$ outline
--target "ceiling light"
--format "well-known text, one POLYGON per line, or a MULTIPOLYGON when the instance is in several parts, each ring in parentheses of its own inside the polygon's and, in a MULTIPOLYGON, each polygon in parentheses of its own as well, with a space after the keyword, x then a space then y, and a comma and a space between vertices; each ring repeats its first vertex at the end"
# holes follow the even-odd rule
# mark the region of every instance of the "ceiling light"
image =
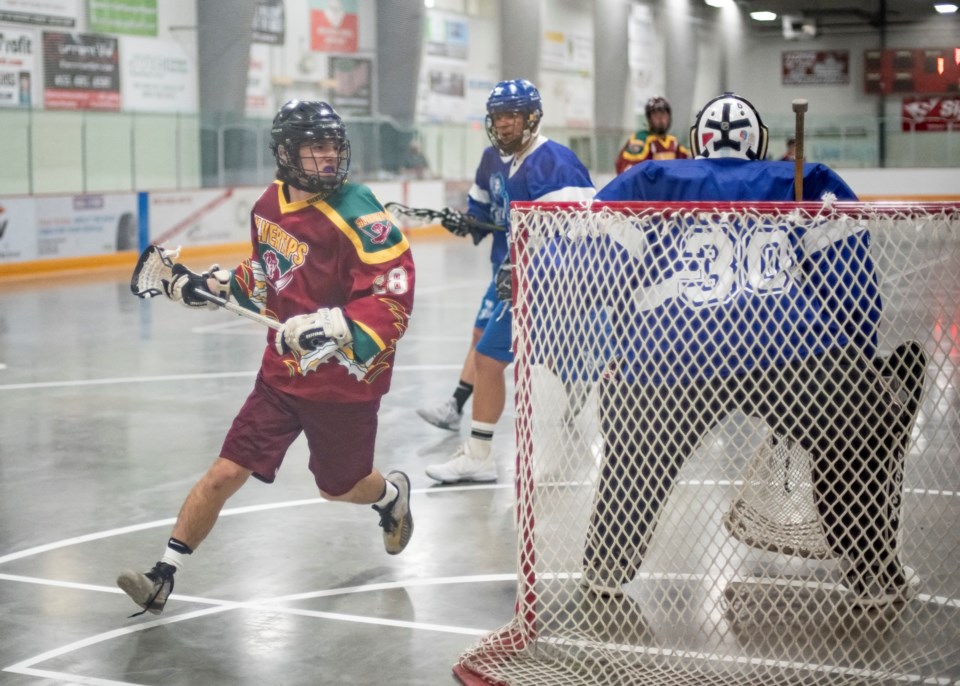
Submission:
POLYGON ((937 12, 941 14, 948 14, 957 12, 958 8, 957 4, 940 3, 942 4, 935 4, 934 7, 937 12))
POLYGON ((777 18, 777 14, 773 12, 767 11, 755 11, 750 13, 751 18, 757 21, 772 21, 777 18))
POLYGON ((728 6, 732 4, 732 0, 703 0, 707 5, 718 8, 722 8, 728 6))

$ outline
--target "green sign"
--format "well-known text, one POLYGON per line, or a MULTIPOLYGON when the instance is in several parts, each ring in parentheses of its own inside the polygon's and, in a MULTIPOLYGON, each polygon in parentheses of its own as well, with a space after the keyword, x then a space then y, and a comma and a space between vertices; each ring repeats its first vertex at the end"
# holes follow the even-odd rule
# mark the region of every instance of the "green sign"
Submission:
POLYGON ((157 0, 89 0, 89 19, 90 31, 94 33, 120 34, 157 37, 157 0))

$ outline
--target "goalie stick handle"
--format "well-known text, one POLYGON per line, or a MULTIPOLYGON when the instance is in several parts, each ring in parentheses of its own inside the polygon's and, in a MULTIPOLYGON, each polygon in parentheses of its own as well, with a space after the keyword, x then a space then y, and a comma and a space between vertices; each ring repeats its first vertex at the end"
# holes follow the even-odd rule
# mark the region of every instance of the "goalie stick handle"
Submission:
POLYGON ((211 293, 205 291, 195 290, 196 295, 225 309, 233 313, 244 317, 278 331, 282 325, 276 320, 254 312, 232 302, 223 299, 211 293))
POLYGON ((795 174, 794 191, 795 199, 798 203, 803 200, 803 174, 804 152, 804 115, 807 110, 808 104, 806 99, 799 98, 792 101, 792 108, 795 114, 795 150, 794 169, 795 174))

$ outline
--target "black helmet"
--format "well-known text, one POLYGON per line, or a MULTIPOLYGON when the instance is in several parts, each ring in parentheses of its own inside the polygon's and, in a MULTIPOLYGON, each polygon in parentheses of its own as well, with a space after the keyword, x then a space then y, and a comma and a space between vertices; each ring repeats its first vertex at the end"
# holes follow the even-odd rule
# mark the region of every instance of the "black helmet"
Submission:
POLYGON ((655 111, 662 111, 672 115, 670 103, 665 97, 660 96, 656 96, 648 99, 645 105, 645 113, 648 118, 655 111))
POLYGON ((648 99, 645 105, 645 113, 648 124, 648 128, 654 133, 661 135, 666 134, 670 127, 670 123, 672 120, 672 115, 670 103, 665 97, 660 96, 656 96, 648 99), (651 120, 652 113, 657 111, 665 112, 668 116, 668 124, 664 127, 654 127, 651 120))
POLYGON ((308 192, 334 192, 346 182, 349 171, 351 152, 343 120, 327 102, 291 100, 282 106, 274 118, 271 130, 271 148, 277 163, 277 178, 295 187, 308 192), (333 140, 338 146, 338 164, 336 173, 332 175, 305 171, 302 165, 299 152, 302 145, 306 143, 333 140))

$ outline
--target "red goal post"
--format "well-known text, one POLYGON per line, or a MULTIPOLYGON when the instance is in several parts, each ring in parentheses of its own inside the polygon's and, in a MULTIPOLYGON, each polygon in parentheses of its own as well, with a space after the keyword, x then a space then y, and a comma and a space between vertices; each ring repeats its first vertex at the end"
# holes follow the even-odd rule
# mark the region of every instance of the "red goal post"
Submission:
POLYGON ((960 204, 956 203, 515 203, 511 206, 517 453, 518 586, 515 618, 464 653, 453 671, 464 684, 823 684, 954 683, 960 676, 960 468, 955 457, 960 451, 960 204), (796 336, 790 293, 801 294, 817 319, 796 336), (753 360, 744 369, 713 368, 724 345, 732 357, 753 360), (842 341, 843 354, 829 355, 809 344, 815 335, 842 341), (789 350, 804 360, 783 380, 789 350), (653 461, 681 445, 686 459, 653 461), (817 425, 836 421, 839 435, 817 425))

